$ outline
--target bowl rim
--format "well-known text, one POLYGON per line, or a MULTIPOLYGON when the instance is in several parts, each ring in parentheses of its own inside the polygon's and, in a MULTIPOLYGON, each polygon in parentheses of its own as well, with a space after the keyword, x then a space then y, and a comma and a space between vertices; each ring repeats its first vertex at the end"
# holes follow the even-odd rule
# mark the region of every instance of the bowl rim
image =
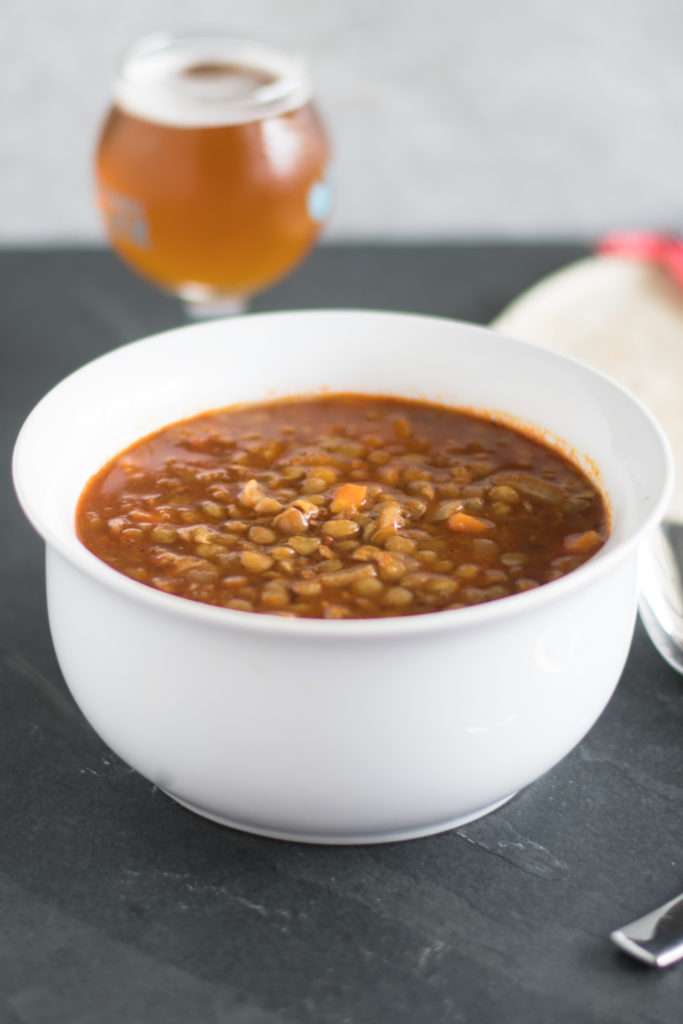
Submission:
POLYGON ((241 611, 207 604, 161 591, 133 579, 114 569, 91 552, 80 541, 73 526, 66 541, 61 531, 50 526, 49 517, 36 512, 23 484, 24 449, 33 424, 45 407, 62 388, 92 367, 113 360, 126 351, 181 333, 209 329, 218 322, 208 321, 183 325, 129 341, 86 362, 56 383, 34 406, 25 419, 16 440, 12 457, 12 479, 19 502, 30 523, 46 544, 73 566, 108 589, 133 602, 173 617, 225 628, 296 637, 379 637, 413 633, 440 632, 469 628, 529 613, 536 609, 562 600, 608 572, 630 554, 663 517, 673 488, 673 457, 668 439, 653 414, 636 396, 612 378, 575 358, 550 350, 539 344, 512 337, 485 325, 449 317, 398 311, 356 308, 321 308, 250 313, 225 319, 228 324, 236 320, 311 316, 354 316, 411 319, 476 329, 505 338, 513 346, 544 352, 555 361, 573 364, 625 395, 647 421, 659 444, 663 463, 663 482, 658 496, 641 525, 625 537, 610 544, 610 539, 596 555, 566 575, 532 590, 464 608, 378 618, 320 619, 241 611))

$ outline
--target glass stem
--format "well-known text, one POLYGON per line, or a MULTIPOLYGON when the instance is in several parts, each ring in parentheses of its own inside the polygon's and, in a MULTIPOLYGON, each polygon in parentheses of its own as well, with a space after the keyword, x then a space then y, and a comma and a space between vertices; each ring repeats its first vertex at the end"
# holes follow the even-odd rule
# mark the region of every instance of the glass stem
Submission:
POLYGON ((248 298, 237 297, 224 297, 216 301, 185 300, 183 304, 186 314, 190 320, 194 321, 238 315, 247 312, 249 307, 248 298))

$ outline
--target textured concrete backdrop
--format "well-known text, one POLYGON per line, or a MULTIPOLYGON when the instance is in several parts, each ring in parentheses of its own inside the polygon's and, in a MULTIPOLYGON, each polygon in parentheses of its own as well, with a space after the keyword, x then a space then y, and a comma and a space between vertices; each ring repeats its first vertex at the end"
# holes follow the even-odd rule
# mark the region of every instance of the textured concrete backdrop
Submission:
POLYGON ((95 240, 102 237, 93 207, 90 169, 93 141, 106 104, 111 70, 120 52, 137 36, 162 29, 193 30, 215 27, 303 51, 310 58, 321 104, 337 149, 338 197, 329 238, 496 238, 585 237, 615 226, 683 227, 683 5, 680 0, 248 0, 115 0, 5 0, 0 15, 0 243, 95 240))

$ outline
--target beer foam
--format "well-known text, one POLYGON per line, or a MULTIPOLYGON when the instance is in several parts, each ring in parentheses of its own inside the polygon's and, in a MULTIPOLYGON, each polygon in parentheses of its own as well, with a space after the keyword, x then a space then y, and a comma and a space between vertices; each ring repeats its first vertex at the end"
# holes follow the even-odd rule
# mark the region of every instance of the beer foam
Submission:
POLYGON ((125 55, 119 67, 114 90, 114 102, 127 113, 138 118, 174 127, 212 127, 242 124, 277 116, 298 109, 311 99, 310 81, 302 64, 292 56, 264 44, 225 37, 180 38, 157 36, 141 42, 125 55))

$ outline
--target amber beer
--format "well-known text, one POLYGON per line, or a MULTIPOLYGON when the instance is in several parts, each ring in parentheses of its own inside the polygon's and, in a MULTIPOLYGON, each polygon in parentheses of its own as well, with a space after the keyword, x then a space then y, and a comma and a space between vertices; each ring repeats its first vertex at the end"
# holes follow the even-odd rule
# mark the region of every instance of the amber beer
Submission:
POLYGON ((137 45, 122 62, 115 84, 114 101, 103 128, 95 157, 98 201, 112 246, 134 270, 193 304, 240 303, 293 269, 316 240, 329 205, 328 144, 321 121, 312 103, 309 80, 296 60, 261 44, 223 38, 157 39, 137 45))

